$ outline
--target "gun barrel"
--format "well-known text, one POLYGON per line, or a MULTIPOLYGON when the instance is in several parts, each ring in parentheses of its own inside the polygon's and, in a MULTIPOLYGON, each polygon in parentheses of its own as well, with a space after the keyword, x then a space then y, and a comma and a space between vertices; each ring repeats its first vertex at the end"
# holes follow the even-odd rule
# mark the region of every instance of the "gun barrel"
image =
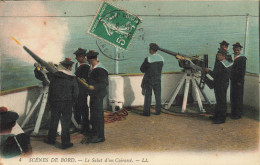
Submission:
POLYGON ((77 76, 77 80, 86 87, 88 88, 89 86, 85 81, 78 77, 77 76))
POLYGON ((49 72, 54 73, 57 71, 55 68, 54 68, 49 64, 45 61, 43 60, 29 49, 25 46, 23 46, 24 50, 29 54, 30 54, 31 57, 34 58, 35 62, 36 61, 47 69, 49 72))
POLYGON ((176 57, 178 55, 179 55, 186 58, 192 58, 190 56, 178 53, 165 49, 159 47, 159 49, 157 49, 168 54, 172 55, 176 57))
POLYGON ((178 53, 165 49, 161 48, 158 46, 157 45, 158 50, 162 51, 163 52, 171 55, 176 57, 177 59, 184 60, 189 62, 189 67, 190 67, 196 70, 203 70, 203 68, 202 67, 195 64, 194 64, 192 60, 196 60, 196 61, 200 60, 200 59, 193 57, 183 54, 178 53))
MULTIPOLYGON (((58 71, 45 61, 43 60, 29 49, 25 46, 23 46, 24 50, 29 54, 30 54, 31 57, 40 64, 46 68, 46 70, 50 72, 50 73, 54 73, 58 71)), ((77 80, 86 87, 88 88, 89 86, 86 82, 81 79, 82 78, 77 77, 77 80)))

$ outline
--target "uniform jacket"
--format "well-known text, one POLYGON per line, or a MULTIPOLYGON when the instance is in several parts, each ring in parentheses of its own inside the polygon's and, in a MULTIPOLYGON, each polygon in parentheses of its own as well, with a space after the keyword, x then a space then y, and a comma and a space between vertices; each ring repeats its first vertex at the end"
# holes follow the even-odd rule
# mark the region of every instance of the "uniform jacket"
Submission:
POLYGON ((90 67, 87 63, 83 63, 83 64, 79 66, 75 66, 75 74, 77 77, 84 78, 86 81, 88 78, 88 73, 90 69, 90 67))
POLYGON ((94 90, 93 91, 89 91, 90 95, 94 95, 98 97, 102 97, 106 96, 107 92, 106 86, 107 88, 108 84, 108 72, 105 68, 100 62, 94 69, 90 69, 89 74, 89 85, 93 85, 94 86, 94 90))
POLYGON ((164 61, 163 57, 158 54, 154 54, 146 58, 145 59, 143 63, 140 68, 140 71, 145 74, 144 75, 141 87, 144 88, 145 86, 146 85, 151 84, 151 85, 159 83, 161 83, 161 74, 163 65, 163 61, 164 61))
POLYGON ((77 79, 76 81, 76 76, 65 70, 61 70, 56 72, 55 72, 52 79, 50 83, 49 90, 49 97, 48 97, 51 102, 56 101, 71 101, 75 102, 76 98, 77 99, 79 91, 78 86, 77 79))
POLYGON ((247 58, 244 56, 241 56, 237 57, 234 61, 231 71, 231 81, 243 84, 244 83, 244 79, 246 70, 246 62, 247 58))
MULTIPOLYGON (((91 67, 87 64, 85 63, 79 66, 80 67, 75 67, 76 71, 75 69, 75 75, 80 78, 83 78, 86 82, 87 84, 89 80, 88 79, 88 75, 90 68, 91 67)), ((87 88, 82 84, 78 82, 79 90, 79 96, 86 95, 88 94, 87 88)))
POLYGON ((223 60, 221 61, 216 63, 215 67, 214 65, 214 69, 213 71, 209 71, 209 74, 214 78, 213 82, 214 84, 214 88, 225 86, 227 87, 229 84, 230 72, 230 68, 232 64, 225 60, 223 60))

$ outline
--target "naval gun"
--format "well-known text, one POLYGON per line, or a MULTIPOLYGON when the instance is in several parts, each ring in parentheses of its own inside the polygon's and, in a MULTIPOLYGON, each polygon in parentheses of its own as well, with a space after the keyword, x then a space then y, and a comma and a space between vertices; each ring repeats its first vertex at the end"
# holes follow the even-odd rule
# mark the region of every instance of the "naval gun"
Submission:
POLYGON ((159 47, 158 50, 159 50, 166 53, 176 57, 177 60, 178 58, 179 66, 185 69, 192 69, 198 71, 202 71, 203 68, 207 67, 208 63, 208 55, 204 55, 204 58, 202 59, 198 56, 190 56, 179 53, 178 53, 165 49, 159 47))
POLYGON ((206 81, 206 75, 205 68, 208 68, 208 56, 207 54, 203 55, 203 58, 202 58, 198 56, 190 56, 183 54, 174 52, 160 47, 156 44, 155 43, 151 43, 151 46, 155 48, 157 50, 159 50, 163 52, 173 56, 178 60, 179 66, 185 70, 191 70, 192 73, 199 72, 201 73, 199 85, 200 89, 204 89, 206 81))
POLYGON ((204 55, 202 59, 198 56, 190 56, 183 54, 174 52, 160 47, 156 44, 155 43, 151 43, 150 45, 153 49, 158 50, 173 56, 178 60, 179 64, 180 67, 183 68, 183 76, 174 90, 163 104, 165 109, 169 109, 176 97, 180 90, 183 85, 184 87, 184 94, 183 99, 182 108, 181 112, 184 113, 186 112, 186 108, 190 83, 191 83, 194 90, 199 107, 200 112, 204 113, 206 112, 203 108, 201 96, 203 97, 206 102, 210 104, 210 102, 203 90, 206 82, 206 75, 205 68, 208 68, 208 55, 204 55), (198 76, 196 76, 199 72, 200 74, 200 82, 196 81, 198 76))
MULTIPOLYGON (((32 133, 33 135, 37 135, 39 132, 40 127, 42 119, 45 109, 47 103, 48 93, 48 88, 49 90, 48 83, 50 82, 46 82, 47 85, 43 86, 43 91, 42 89, 41 93, 32 107, 21 125, 22 129, 25 126, 31 117, 35 110, 39 103, 40 104, 41 104, 34 130, 32 133)), ((38 56, 28 48, 25 46, 23 46, 23 49, 39 64, 35 64, 35 67, 43 67, 51 74, 53 74, 58 71, 58 69, 45 61, 38 56)), ((78 77, 77 76, 77 80, 87 88, 89 88, 89 85, 82 79, 78 77)), ((78 125, 75 120, 73 116, 71 119, 74 125, 77 127, 78 125)), ((13 37, 11 37, 18 45, 22 46, 20 42, 18 41, 13 37)))
MULTIPOLYGON (((57 72, 57 69, 56 69, 51 65, 45 61, 43 60, 29 49, 25 46, 23 46, 24 50, 33 58, 34 58, 34 60, 38 62, 40 65, 45 67, 47 71, 51 72, 49 73, 53 73, 57 72)), ((87 88, 90 86, 82 79, 78 77, 77 78, 78 82, 79 82, 85 86, 87 88)))

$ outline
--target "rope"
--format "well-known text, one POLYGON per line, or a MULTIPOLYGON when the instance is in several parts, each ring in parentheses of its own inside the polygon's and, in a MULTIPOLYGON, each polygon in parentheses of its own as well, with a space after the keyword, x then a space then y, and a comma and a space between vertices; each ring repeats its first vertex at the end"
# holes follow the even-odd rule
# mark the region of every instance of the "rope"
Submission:
POLYGON ((106 112, 106 116, 105 114, 104 117, 105 123, 112 123, 116 121, 122 121, 124 119, 125 121, 126 117, 127 115, 128 117, 128 113, 126 109, 124 108, 114 113, 112 112, 104 111, 106 112))

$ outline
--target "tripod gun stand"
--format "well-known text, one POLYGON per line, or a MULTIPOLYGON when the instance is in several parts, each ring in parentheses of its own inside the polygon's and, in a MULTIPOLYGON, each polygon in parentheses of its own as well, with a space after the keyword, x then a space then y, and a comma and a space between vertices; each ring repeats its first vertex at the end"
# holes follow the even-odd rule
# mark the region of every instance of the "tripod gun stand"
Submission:
POLYGON ((37 135, 39 132, 40 126, 45 109, 47 102, 48 95, 48 91, 49 87, 48 86, 44 86, 41 92, 41 93, 32 107, 29 112, 22 124, 21 127, 24 128, 24 127, 28 122, 32 115, 35 111, 35 110, 39 103, 40 103, 40 108, 36 123, 32 134, 35 135, 37 135))
POLYGON ((184 69, 183 73, 183 77, 181 79, 178 83, 177 87, 176 87, 168 98, 163 105, 164 105, 164 108, 168 110, 171 106, 176 98, 176 97, 180 91, 180 90, 184 85, 184 93, 182 107, 181 112, 184 113, 186 112, 186 108, 187 104, 188 96, 190 85, 191 82, 192 84, 192 86, 195 93, 199 108, 199 111, 203 113, 205 113, 206 112, 203 107, 201 96, 201 93, 204 99, 207 103, 211 104, 209 100, 204 92, 199 86, 199 84, 196 78, 196 74, 198 74, 191 69, 184 69))
MULTIPOLYGON (((31 117, 36 110, 36 108, 40 103, 40 107, 38 115, 34 129, 32 133, 32 135, 38 135, 41 124, 42 119, 44 114, 48 99, 49 81, 47 76, 47 72, 49 72, 45 69, 37 69, 41 67, 40 65, 36 63, 35 66, 36 66, 35 73, 35 77, 40 80, 42 81, 43 87, 41 90, 41 92, 36 101, 30 110, 28 114, 22 124, 21 127, 24 128, 24 127, 28 122, 31 117)), ((72 116, 72 121, 75 126, 78 127, 78 125, 74 118, 74 116, 72 116)), ((58 132, 59 136, 61 133, 61 125, 59 121, 58 132)))
POLYGON ((184 113, 186 112, 187 103, 190 84, 191 82, 196 97, 199 108, 200 113, 204 113, 206 112, 204 108, 203 107, 201 95, 207 103, 211 104, 210 100, 207 97, 203 90, 204 88, 206 75, 203 69, 208 67, 208 55, 204 55, 204 58, 202 59, 196 56, 197 57, 191 57, 183 54, 177 53, 161 48, 157 45, 153 45, 159 50, 163 52, 174 56, 177 58, 179 62, 179 66, 183 68, 183 76, 180 81, 179 81, 177 86, 170 95, 167 100, 163 103, 164 107, 164 108, 168 110, 171 106, 176 98, 176 97, 180 91, 180 90, 184 85, 184 93, 181 112, 184 113), (197 76, 200 72, 201 76, 200 77, 200 82, 197 81, 197 76))

